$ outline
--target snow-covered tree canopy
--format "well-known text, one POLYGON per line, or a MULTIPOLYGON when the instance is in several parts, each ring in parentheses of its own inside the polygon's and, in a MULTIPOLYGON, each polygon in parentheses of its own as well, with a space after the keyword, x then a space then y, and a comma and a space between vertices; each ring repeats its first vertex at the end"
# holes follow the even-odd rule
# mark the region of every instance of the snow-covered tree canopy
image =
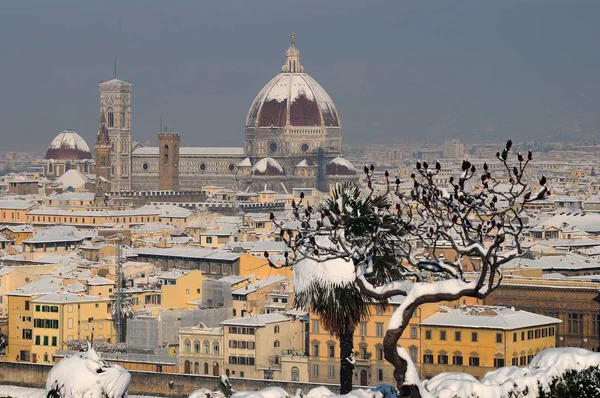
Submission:
MULTIPOLYGON (((546 198, 549 194, 544 175, 537 182, 528 176, 526 170, 533 157, 530 150, 526 155, 511 152, 513 143, 509 140, 503 150, 495 155, 500 167, 491 169, 486 162, 480 171, 466 159, 462 162, 460 176, 441 178, 441 163, 417 162, 415 171, 411 176, 412 189, 403 193, 400 178, 392 182, 386 170, 381 190, 376 182, 374 168, 365 166, 366 189, 350 184, 339 186, 325 203, 317 207, 304 206, 302 201, 293 204, 295 224, 301 226, 291 229, 285 221, 273 220, 280 227, 280 235, 290 248, 284 265, 269 264, 274 267, 293 266, 297 295, 296 304, 311 306, 318 297, 305 293, 302 288, 313 283, 333 287, 350 283, 364 296, 382 303, 391 297, 400 295, 407 297, 392 315, 384 340, 384 356, 395 368, 394 377, 405 396, 420 396, 417 387, 405 385, 408 358, 398 351, 397 343, 415 309, 422 304, 456 299, 466 296, 482 298, 498 287, 502 279, 500 267, 522 253, 520 238, 523 228, 522 217, 526 204, 546 198), (315 276, 327 278, 324 268, 341 259, 350 265, 351 273, 331 273, 331 279, 316 281, 315 276), (479 268, 473 277, 467 277, 464 266, 465 258, 480 263, 479 268), (442 255, 442 249, 450 249, 454 255, 452 259, 442 255), (311 267, 320 270, 308 272, 311 267)), ((336 264, 335 270, 345 269, 340 264, 336 264)))

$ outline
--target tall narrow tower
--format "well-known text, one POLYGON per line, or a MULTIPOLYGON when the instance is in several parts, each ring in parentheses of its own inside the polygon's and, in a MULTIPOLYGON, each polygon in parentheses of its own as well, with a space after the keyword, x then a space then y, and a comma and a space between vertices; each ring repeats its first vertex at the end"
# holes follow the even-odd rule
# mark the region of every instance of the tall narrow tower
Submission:
POLYGON ((179 190, 179 160, 180 134, 176 133, 158 133, 159 149, 159 190, 179 190))
POLYGON ((100 123, 95 146, 96 168, 96 193, 103 196, 107 192, 110 190, 111 173, 111 143, 109 133, 107 128, 106 115, 103 108, 101 111, 100 123))
POLYGON ((114 79, 100 83, 100 101, 101 109, 105 110, 106 114, 106 122, 112 150, 111 157, 111 168, 110 179, 113 191, 127 190, 131 190, 131 153, 132 149, 131 126, 131 106, 132 84, 128 82, 117 79, 116 74, 114 79))

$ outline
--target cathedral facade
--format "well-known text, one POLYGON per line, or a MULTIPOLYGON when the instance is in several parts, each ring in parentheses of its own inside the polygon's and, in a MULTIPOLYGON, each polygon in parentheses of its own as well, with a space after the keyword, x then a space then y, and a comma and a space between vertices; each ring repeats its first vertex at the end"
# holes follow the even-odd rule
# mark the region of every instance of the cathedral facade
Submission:
POLYGON ((342 157, 342 129, 338 110, 328 94, 304 69, 300 61, 300 54, 292 34, 290 45, 286 52, 286 60, 280 72, 263 87, 253 101, 246 117, 244 147, 192 147, 180 146, 180 134, 162 132, 158 134, 158 147, 142 146, 132 142, 131 125, 132 84, 116 78, 100 83, 101 124, 96 145, 96 164, 103 164, 100 168, 103 180, 110 180, 110 191, 171 190, 196 190, 208 185, 259 192, 265 189, 289 193, 293 187, 314 187, 325 192, 331 185, 347 180, 358 180, 357 173, 353 165, 342 157))

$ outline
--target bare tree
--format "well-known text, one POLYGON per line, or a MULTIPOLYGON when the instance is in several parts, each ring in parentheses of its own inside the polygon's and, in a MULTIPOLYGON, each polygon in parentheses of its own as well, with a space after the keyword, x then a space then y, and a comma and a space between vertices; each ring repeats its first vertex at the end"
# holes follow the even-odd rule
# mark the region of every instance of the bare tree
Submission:
POLYGON ((415 172, 411 175, 412 187, 409 192, 401 192, 399 179, 391 182, 386 171, 381 191, 377 189, 373 165, 365 168, 367 187, 362 192, 348 183, 338 189, 326 204, 315 209, 301 203, 293 203, 296 230, 288 229, 285 222, 278 223, 283 238, 290 250, 283 265, 270 263, 272 267, 293 266, 295 274, 306 270, 307 266, 297 267, 300 261, 313 260, 315 267, 323 266, 334 259, 344 259, 353 265, 353 282, 362 295, 382 303, 394 296, 406 296, 392 315, 383 342, 385 359, 394 366, 394 377, 402 396, 421 397, 415 380, 406 380, 410 357, 398 342, 413 313, 421 304, 455 300, 464 297, 484 298, 501 284, 501 266, 522 254, 520 238, 524 228, 522 219, 526 204, 548 197, 549 193, 544 175, 539 180, 539 188, 532 192, 526 170, 532 159, 531 150, 525 155, 511 152, 512 142, 508 140, 504 149, 496 154, 498 168, 494 171, 485 163, 480 171, 466 159, 462 163, 459 177, 441 178, 441 163, 417 162, 415 172), (471 273, 465 272, 464 264, 466 259, 479 263, 479 270, 471 273), (451 248, 455 255, 453 260, 440 254, 443 248, 451 248))

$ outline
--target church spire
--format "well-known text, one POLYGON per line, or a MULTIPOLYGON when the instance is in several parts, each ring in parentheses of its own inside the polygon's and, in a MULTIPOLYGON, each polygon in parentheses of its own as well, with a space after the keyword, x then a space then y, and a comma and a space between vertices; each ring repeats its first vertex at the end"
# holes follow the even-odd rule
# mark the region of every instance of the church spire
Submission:
POLYGON ((290 45, 286 52, 286 64, 282 68, 282 72, 287 73, 301 73, 304 71, 303 67, 300 63, 300 58, 299 60, 300 53, 296 45, 295 40, 296 36, 293 32, 290 37, 290 45))
POLYGON ((96 144, 99 145, 110 145, 110 140, 108 131, 106 123, 106 117, 103 106, 101 109, 100 123, 100 127, 97 134, 97 139, 96 144))

